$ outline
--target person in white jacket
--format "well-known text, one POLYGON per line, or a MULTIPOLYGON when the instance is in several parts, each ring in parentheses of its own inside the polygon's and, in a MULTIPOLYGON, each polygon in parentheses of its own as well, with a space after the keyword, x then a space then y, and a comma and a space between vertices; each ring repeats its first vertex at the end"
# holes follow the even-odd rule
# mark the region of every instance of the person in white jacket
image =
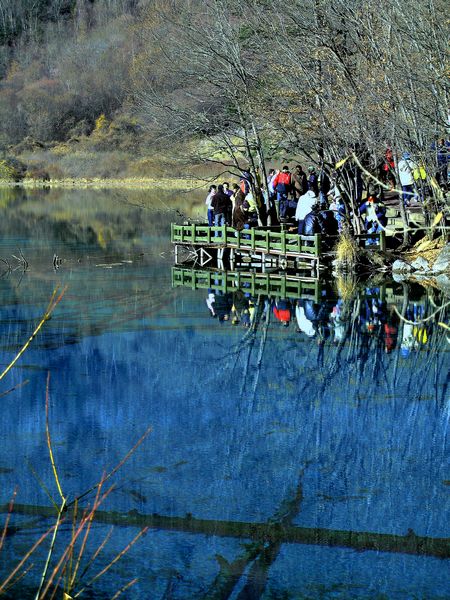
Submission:
POLYGON ((313 190, 308 190, 305 194, 300 197, 298 201, 295 214, 295 218, 298 222, 298 233, 302 234, 303 222, 306 216, 311 212, 312 208, 318 201, 317 197, 313 190))
POLYGON ((215 185, 211 185, 207 196, 205 202, 207 209, 207 214, 208 224, 211 228, 214 224, 214 211, 212 205, 212 200, 217 191, 217 186, 215 185))
POLYGON ((414 176, 414 170, 418 168, 415 162, 411 161, 411 156, 409 152, 404 152, 401 159, 398 163, 398 171, 403 194, 402 195, 403 201, 405 206, 409 206, 411 202, 412 198, 416 196, 416 192, 414 176))

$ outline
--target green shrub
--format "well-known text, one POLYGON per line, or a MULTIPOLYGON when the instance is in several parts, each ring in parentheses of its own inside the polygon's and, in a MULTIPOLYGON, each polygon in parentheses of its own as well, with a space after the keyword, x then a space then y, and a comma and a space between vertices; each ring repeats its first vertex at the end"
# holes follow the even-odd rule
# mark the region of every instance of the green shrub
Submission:
POLYGON ((17 182, 23 179, 26 171, 26 166, 18 160, 14 158, 6 158, 0 160, 0 179, 9 181, 13 181, 17 182))

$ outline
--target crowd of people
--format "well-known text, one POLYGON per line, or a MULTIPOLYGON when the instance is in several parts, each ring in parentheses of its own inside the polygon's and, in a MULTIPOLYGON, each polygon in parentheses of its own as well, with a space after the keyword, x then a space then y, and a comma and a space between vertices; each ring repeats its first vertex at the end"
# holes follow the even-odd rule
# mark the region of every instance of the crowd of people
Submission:
MULTIPOLYGON (((227 182, 210 186, 206 201, 209 226, 230 225, 238 230, 247 229, 261 224, 260 209, 271 217, 271 223, 286 223, 289 229, 303 235, 324 234, 326 239, 331 239, 339 234, 350 217, 349 208, 335 172, 330 175, 326 169, 309 166, 306 173, 298 163, 292 170, 285 164, 279 171, 272 168, 267 173, 267 185, 263 184, 257 168, 254 176, 244 170, 238 183, 231 185, 227 182)), ((363 198, 363 183, 361 169, 354 168, 356 212, 363 220, 366 233, 375 234, 383 230, 387 223, 385 200, 402 202, 406 208, 413 203, 423 202, 430 192, 429 178, 424 167, 413 160, 410 153, 405 151, 396 162, 392 149, 387 148, 376 177, 384 186, 368 184, 363 198)), ((448 165, 450 157, 450 142, 441 139, 433 146, 436 153, 436 167, 435 180, 446 193, 448 186, 448 165)))
POLYGON ((306 174, 300 165, 296 165, 292 173, 287 165, 279 171, 270 168, 267 178, 267 188, 258 181, 256 189, 260 191, 261 198, 256 198, 251 176, 248 172, 244 172, 239 182, 231 185, 227 182, 210 186, 205 202, 207 209, 208 225, 213 226, 230 225, 238 230, 247 229, 258 225, 258 202, 269 208, 276 221, 287 224, 297 222, 296 230, 302 235, 312 235, 316 233, 325 233, 329 236, 336 236, 342 228, 346 210, 338 186, 332 183, 324 170, 317 174, 315 168, 311 166, 306 174))

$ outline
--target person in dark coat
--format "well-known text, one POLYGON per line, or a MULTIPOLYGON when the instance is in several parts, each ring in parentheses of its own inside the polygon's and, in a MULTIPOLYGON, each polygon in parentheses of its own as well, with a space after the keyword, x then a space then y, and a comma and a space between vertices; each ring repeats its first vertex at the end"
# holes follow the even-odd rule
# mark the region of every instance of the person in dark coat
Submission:
POLYGON ((339 231, 338 221, 336 217, 336 213, 329 207, 327 201, 321 203, 319 215, 321 239, 322 246, 325 250, 329 250, 336 244, 339 231))
POLYGON ((318 179, 314 166, 310 166, 309 168, 308 166, 308 176, 307 180, 308 190, 312 190, 317 197, 319 194, 319 190, 318 179))
POLYGON ((214 226, 220 226, 231 223, 227 219, 227 218, 231 211, 230 208, 232 205, 230 197, 224 193, 223 185, 218 185, 217 192, 214 196, 211 202, 212 207, 214 211, 214 226))
POLYGON ((243 229, 248 222, 248 212, 247 214, 248 205, 245 199, 245 195, 236 183, 233 187, 234 195, 234 206, 232 218, 232 226, 239 231, 243 229))
POLYGON ((314 235, 322 232, 322 228, 321 221, 319 216, 319 212, 316 207, 304 217, 301 234, 306 235, 314 235))
POLYGON ((302 196, 308 191, 308 187, 307 176, 303 170, 301 165, 296 165, 292 174, 292 183, 293 185, 295 198, 297 199, 302 196))

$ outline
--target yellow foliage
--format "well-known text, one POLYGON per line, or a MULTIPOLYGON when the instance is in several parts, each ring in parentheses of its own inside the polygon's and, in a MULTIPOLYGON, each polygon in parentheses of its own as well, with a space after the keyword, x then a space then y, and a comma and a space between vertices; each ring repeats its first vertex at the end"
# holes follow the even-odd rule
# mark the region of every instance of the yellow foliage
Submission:
POLYGON ((102 132, 106 130, 109 124, 107 119, 105 115, 103 113, 96 119, 95 124, 95 126, 94 133, 102 132))
POLYGON ((69 145, 64 143, 61 143, 51 149, 51 153, 55 155, 56 156, 64 156, 73 152, 69 145))
POLYGON ((350 157, 347 157, 339 161, 335 164, 335 168, 336 170, 343 166, 348 159, 350 157))
POLYGON ((441 210, 435 217, 432 224, 432 227, 434 227, 442 220, 443 216, 443 212, 441 210))
POLYGON ((112 234, 110 229, 102 226, 98 229, 97 234, 97 241, 99 245, 102 249, 106 249, 107 247, 108 242, 112 240, 112 234))
POLYGON ((10 164, 5 160, 0 160, 0 179, 11 181, 16 181, 20 179, 20 175, 18 171, 14 166, 10 164))

